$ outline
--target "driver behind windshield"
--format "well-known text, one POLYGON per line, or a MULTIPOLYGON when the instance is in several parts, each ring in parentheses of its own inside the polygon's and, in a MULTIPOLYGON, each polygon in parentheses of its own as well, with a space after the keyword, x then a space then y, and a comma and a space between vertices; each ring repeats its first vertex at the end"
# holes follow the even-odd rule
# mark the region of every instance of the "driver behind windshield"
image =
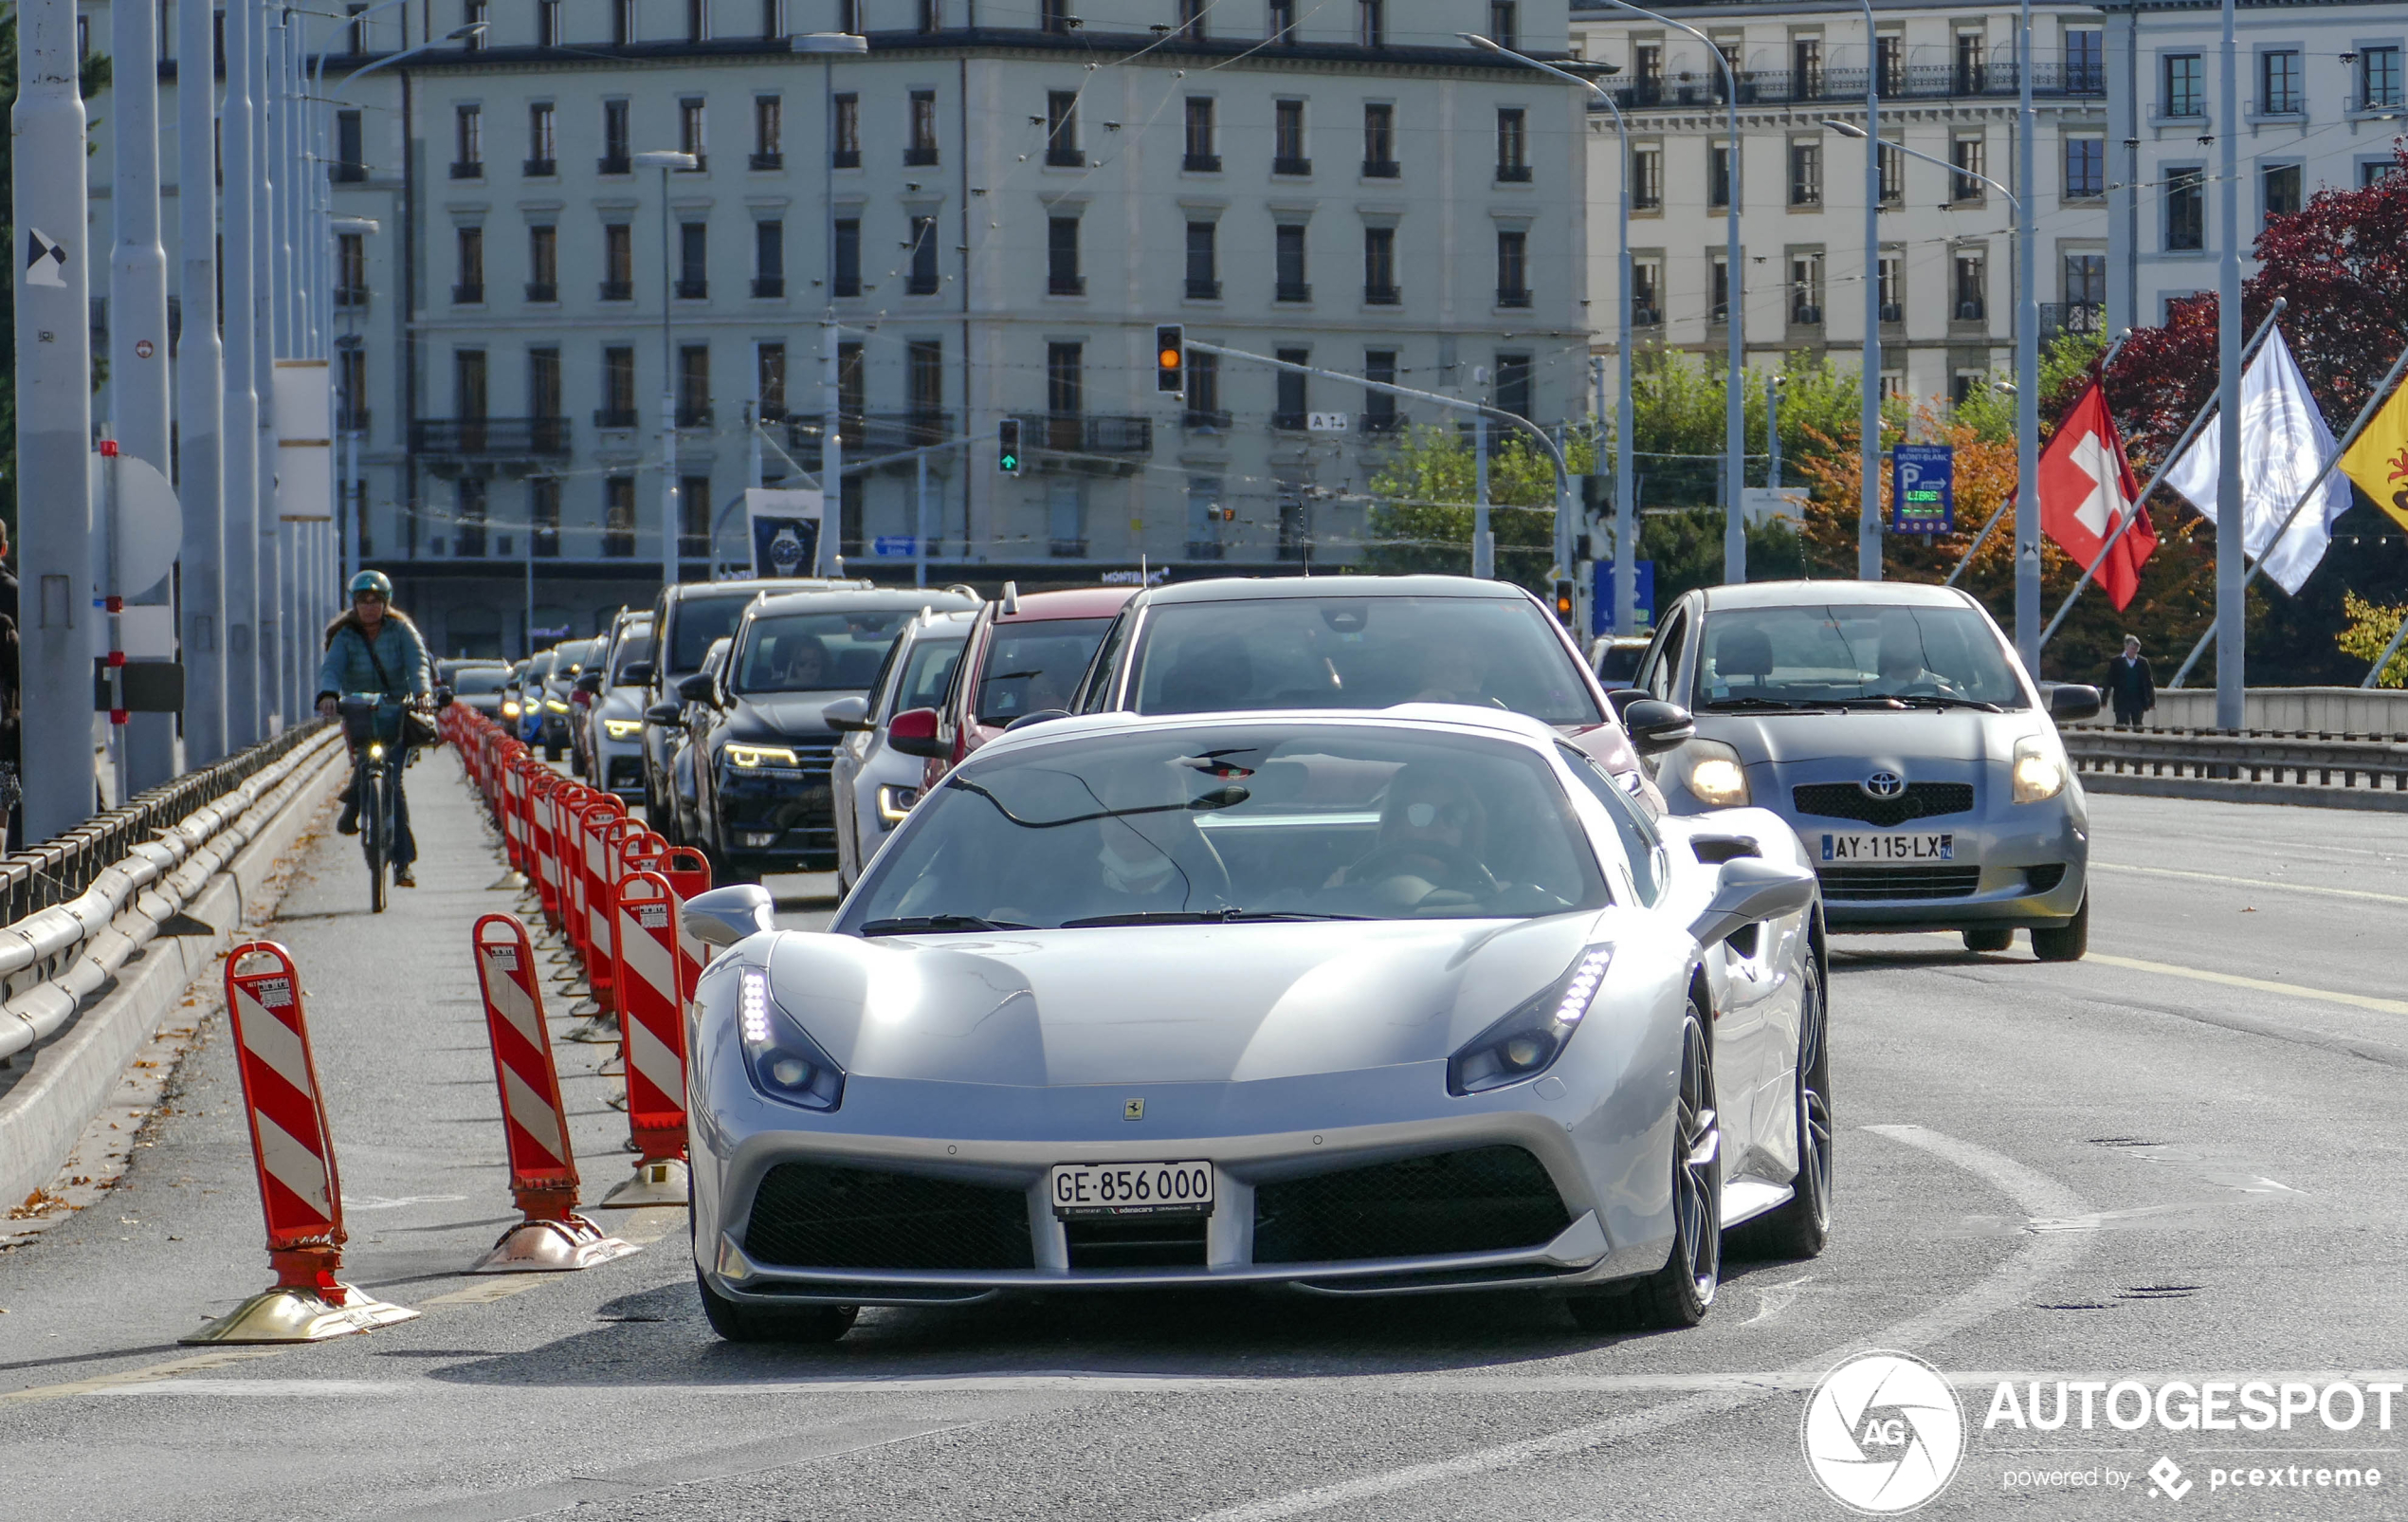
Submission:
POLYGON ((1420 906, 1437 892, 1481 895, 1495 893, 1499 884, 1485 863, 1488 834, 1486 812, 1475 793, 1459 773, 1427 761, 1403 766, 1387 788, 1378 833, 1371 852, 1333 875, 1325 887, 1363 889, 1387 908, 1401 908, 1420 906))
POLYGON ((828 686, 827 675, 829 661, 827 649, 816 636, 789 636, 780 642, 783 664, 775 682, 778 688, 791 691, 808 691, 820 689, 828 686))

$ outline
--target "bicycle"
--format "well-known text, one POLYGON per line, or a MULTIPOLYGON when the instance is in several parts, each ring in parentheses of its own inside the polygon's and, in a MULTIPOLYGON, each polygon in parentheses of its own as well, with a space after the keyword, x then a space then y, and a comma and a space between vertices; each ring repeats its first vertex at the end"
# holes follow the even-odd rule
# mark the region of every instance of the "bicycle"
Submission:
POLYGON ((388 879, 396 830, 392 801, 398 791, 400 769, 407 764, 410 749, 402 735, 403 701, 375 694, 341 696, 337 706, 358 770, 360 838, 371 880, 372 912, 382 913, 387 906, 388 879))

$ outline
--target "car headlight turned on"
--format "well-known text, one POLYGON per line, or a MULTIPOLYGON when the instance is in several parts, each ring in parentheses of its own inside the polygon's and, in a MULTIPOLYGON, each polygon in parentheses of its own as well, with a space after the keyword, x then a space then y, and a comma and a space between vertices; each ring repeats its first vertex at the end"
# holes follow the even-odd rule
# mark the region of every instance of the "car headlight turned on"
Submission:
POLYGON ((921 798, 921 788, 883 784, 877 790, 878 812, 883 822, 890 827, 900 824, 921 798))
POLYGON ((629 740, 636 738, 641 734, 644 725, 641 720, 605 719, 604 725, 608 738, 614 740, 629 740))
POLYGON ((1462 1096, 1486 1091, 1533 1077, 1554 1064, 1593 1002, 1612 960, 1611 947, 1586 949, 1562 978, 1474 1037, 1449 1059, 1449 1092, 1462 1096))
POLYGON ((800 768, 799 759, 794 751, 786 747, 754 745, 731 743, 724 746, 721 754, 728 762, 737 768, 750 770, 767 767, 781 768, 800 768))
POLYGON ((1745 771, 1735 747, 1717 741, 1693 740, 1683 746, 1680 755, 1681 779, 1691 795, 1710 808, 1744 806, 1751 800, 1745 771))
POLYGON ((840 1106, 846 1075, 841 1068, 774 1002, 765 970, 745 966, 739 973, 739 1034, 748 1070, 757 1087, 768 1097, 820 1111, 832 1111, 840 1106))
POLYGON ((520 705, 516 700, 504 700, 501 705, 501 712, 505 718, 516 719, 521 712, 520 705))
POLYGON ((2042 801, 2057 797, 2066 788, 2067 765, 2061 744, 2052 736, 2029 735, 2016 743, 2011 768, 2013 802, 2019 804, 2042 801))

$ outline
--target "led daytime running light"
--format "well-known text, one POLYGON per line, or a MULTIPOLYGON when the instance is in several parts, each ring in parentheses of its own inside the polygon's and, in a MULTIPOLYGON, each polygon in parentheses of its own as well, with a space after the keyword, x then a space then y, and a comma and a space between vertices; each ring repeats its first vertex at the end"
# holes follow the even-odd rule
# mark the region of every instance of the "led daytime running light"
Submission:
POLYGON ((765 972, 748 967, 741 973, 739 986, 739 1017, 742 1038, 750 1046, 765 1045, 770 1037, 769 1017, 769 998, 765 972))

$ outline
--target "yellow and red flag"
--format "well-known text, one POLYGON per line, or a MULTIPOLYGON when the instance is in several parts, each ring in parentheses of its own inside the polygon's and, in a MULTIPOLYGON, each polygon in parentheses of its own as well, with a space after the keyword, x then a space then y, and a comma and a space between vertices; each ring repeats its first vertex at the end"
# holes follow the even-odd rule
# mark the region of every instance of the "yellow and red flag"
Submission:
POLYGON ((2338 466, 2379 507, 2408 529, 2408 385, 2396 391, 2390 400, 2338 460, 2338 466))

